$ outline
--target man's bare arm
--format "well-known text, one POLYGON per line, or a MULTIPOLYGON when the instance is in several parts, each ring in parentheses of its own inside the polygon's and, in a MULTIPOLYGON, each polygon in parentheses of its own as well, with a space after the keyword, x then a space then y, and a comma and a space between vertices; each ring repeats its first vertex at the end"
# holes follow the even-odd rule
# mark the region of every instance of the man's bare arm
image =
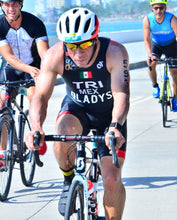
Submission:
POLYGON ((150 28, 148 18, 147 16, 146 16, 143 21, 143 27, 144 41, 145 47, 148 55, 150 58, 152 54, 151 49, 151 43, 150 28))
MULTIPOLYGON (((112 122, 117 122, 121 125, 123 125, 127 117, 128 112, 129 108, 129 98, 130 94, 129 87, 130 78, 129 73, 129 60, 127 52, 123 45, 113 41, 111 41, 108 51, 107 59, 108 63, 108 70, 110 71, 111 75, 111 88, 113 96, 114 101, 113 103, 112 118, 112 122)), ((115 128, 110 126, 109 131, 113 131, 115 132, 116 142, 116 146, 117 150, 120 148, 125 141, 124 136, 123 138, 122 133, 115 128)), ((109 143, 108 134, 106 136, 106 145, 110 148, 109 143)))
POLYGON ((114 102, 114 104, 112 114, 112 122, 119 122, 121 125, 125 122, 127 115, 129 107, 129 93, 130 95, 129 86, 130 79, 129 72, 129 58, 126 50, 123 45, 121 45, 115 42, 112 42, 111 45, 109 54, 111 54, 110 58, 109 59, 111 63, 111 69, 110 67, 111 77, 111 86, 114 102))
POLYGON ((173 15, 171 22, 171 26, 175 33, 175 37, 177 38, 177 17, 173 15))

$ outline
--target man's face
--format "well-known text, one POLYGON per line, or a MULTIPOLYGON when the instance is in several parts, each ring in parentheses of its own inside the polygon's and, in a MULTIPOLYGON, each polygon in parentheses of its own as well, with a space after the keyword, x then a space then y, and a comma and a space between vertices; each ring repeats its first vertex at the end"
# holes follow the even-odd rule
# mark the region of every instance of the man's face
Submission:
POLYGON ((22 2, 2 2, 1 4, 3 11, 4 9, 5 14, 9 20, 17 20, 15 19, 19 16, 21 7, 22 7, 22 2))
POLYGON ((157 19, 161 19, 163 17, 166 10, 166 5, 164 4, 155 4, 151 6, 153 13, 154 11, 155 16, 157 19))
POLYGON ((90 41, 86 41, 72 44, 72 43, 69 44, 65 43, 66 47, 67 47, 68 53, 71 58, 77 66, 82 67, 86 67, 92 55, 94 46, 94 44, 97 42, 93 41, 93 42, 89 40, 90 41), (82 48, 86 48, 87 49, 82 49, 82 48))

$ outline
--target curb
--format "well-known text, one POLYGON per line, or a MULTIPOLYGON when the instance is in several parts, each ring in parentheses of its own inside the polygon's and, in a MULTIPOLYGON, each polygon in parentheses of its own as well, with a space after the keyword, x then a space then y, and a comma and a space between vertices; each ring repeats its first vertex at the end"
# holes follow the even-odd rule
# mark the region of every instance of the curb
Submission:
POLYGON ((130 62, 129 69, 130 70, 137 69, 147 67, 147 62, 145 61, 139 61, 141 62, 131 63, 130 62))
POLYGON ((63 78, 61 78, 60 76, 56 79, 55 86, 58 85, 64 84, 64 82, 63 78))

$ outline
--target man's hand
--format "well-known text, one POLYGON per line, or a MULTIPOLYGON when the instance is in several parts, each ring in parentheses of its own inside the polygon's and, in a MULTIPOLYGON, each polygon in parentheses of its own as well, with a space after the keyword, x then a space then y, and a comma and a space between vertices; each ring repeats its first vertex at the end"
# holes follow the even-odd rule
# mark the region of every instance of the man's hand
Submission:
POLYGON ((152 55, 148 57, 147 60, 147 64, 149 68, 153 66, 154 65, 156 61, 153 60, 157 58, 157 57, 152 55))
POLYGON ((41 135, 40 140, 40 142, 38 146, 34 146, 34 135, 36 131, 32 131, 28 134, 27 135, 25 138, 25 141, 27 146, 29 150, 35 150, 33 151, 38 150, 39 150, 41 146, 43 146, 44 139, 45 135, 43 131, 40 131, 40 137, 41 135))
POLYGON ((31 66, 30 66, 30 70, 29 74, 30 74, 32 78, 37 79, 38 75, 39 77, 40 71, 38 68, 31 66))
POLYGON ((116 128, 112 127, 111 127, 106 134, 105 138, 107 147, 110 149, 110 154, 111 152, 112 154, 111 149, 109 142, 109 132, 112 131, 115 133, 116 144, 115 149, 116 149, 116 153, 118 153, 118 151, 123 144, 124 144, 125 140, 125 139, 120 131, 119 132, 116 128))

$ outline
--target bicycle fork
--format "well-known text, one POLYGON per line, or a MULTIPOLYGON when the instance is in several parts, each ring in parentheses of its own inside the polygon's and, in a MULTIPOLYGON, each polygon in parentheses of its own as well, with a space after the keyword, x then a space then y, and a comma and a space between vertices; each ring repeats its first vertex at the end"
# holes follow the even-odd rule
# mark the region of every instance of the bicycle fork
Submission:
POLYGON ((89 220, 89 215, 88 217, 89 209, 89 202, 88 197, 89 199, 88 190, 88 182, 86 176, 86 161, 85 144, 83 143, 77 143, 77 151, 76 168, 76 173, 74 179, 73 178, 72 182, 78 181, 82 183, 84 196, 84 212, 85 216, 84 218, 85 220, 89 220))
POLYGON ((160 94, 160 101, 162 101, 162 99, 165 87, 166 85, 166 91, 167 95, 166 93, 167 97, 167 103, 170 99, 170 94, 169 90, 170 92, 169 83, 169 78, 167 74, 166 75, 167 71, 167 66, 163 67, 165 68, 165 74, 162 81, 162 86, 160 94))
POLYGON ((92 162, 90 170, 88 179, 89 179, 90 182, 91 180, 91 187, 93 187, 91 191, 91 194, 89 199, 91 212, 92 215, 97 215, 98 213, 97 196, 97 185, 100 172, 98 164, 98 155, 96 142, 93 142, 92 149, 92 154, 93 162, 92 162))

